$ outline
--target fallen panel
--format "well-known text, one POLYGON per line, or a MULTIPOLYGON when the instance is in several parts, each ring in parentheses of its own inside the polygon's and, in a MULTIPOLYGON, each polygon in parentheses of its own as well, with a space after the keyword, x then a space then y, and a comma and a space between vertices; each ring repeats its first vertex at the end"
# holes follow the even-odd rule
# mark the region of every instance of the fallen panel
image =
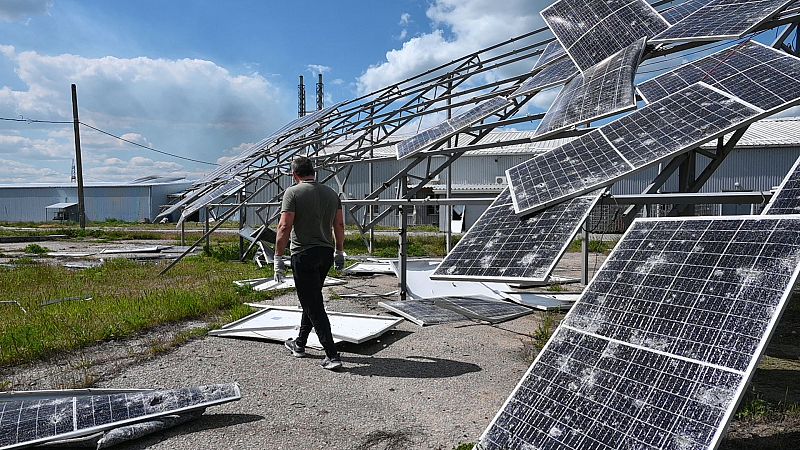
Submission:
POLYGON ((64 394, 40 398, 18 398, 0 395, 0 449, 12 449, 83 436, 158 417, 196 410, 241 399, 241 394, 238 385, 234 383, 168 390, 129 392, 104 394, 86 394, 70 395, 68 391, 64 394))
POLYGON ((382 307, 405 318, 414 323, 420 326, 427 326, 468 320, 465 316, 449 309, 435 305, 436 298, 429 299, 400 301, 383 302, 379 302, 378 306, 382 307))
POLYGON ((545 283, 549 278, 555 266, 569 246, 601 196, 602 192, 598 191, 564 202, 532 215, 521 218, 515 214, 509 190, 505 189, 454 247, 432 274, 430 279, 443 280, 496 281, 517 282, 534 282, 545 283))
MULTIPOLYGON (((265 333, 275 331, 281 331, 291 337, 296 337, 302 317, 302 310, 296 307, 288 307, 253 304, 249 306, 264 308, 259 311, 244 318, 226 325, 208 334, 225 337, 234 336, 238 333, 265 333)), ((392 317, 349 313, 327 311, 334 339, 358 344, 379 336, 393 328, 403 320, 392 317)), ((271 338, 267 336, 245 336, 249 337, 258 337, 271 338)))
POLYGON ((546 153, 535 157, 506 171, 517 214, 529 214, 578 195, 609 185, 629 174, 680 154, 761 118, 765 113, 703 83, 697 83, 688 87, 546 153))
POLYGON ((393 275, 394 273, 388 261, 386 262, 360 262, 352 265, 344 269, 344 274, 355 275, 387 274, 393 275))
POLYGON ((473 296, 467 297, 440 297, 435 299, 436 306, 446 308, 470 318, 493 323, 503 322, 527 315, 534 311, 530 308, 506 301, 489 298, 484 298, 473 296))
MULTIPOLYGON (((295 280, 290 277, 286 277, 283 282, 278 282, 273 279, 267 278, 262 282, 257 282, 259 280, 249 280, 255 282, 250 284, 255 291, 263 291, 295 288, 295 280)), ((323 284, 324 287, 343 285, 347 283, 347 281, 332 277, 326 277, 323 284)))
POLYGON ((800 214, 800 157, 798 159, 782 181, 779 187, 762 212, 765 215, 788 214, 800 214))
POLYGON ((753 41, 747 41, 684 65, 642 83, 637 87, 643 98, 649 103, 656 101, 682 89, 691 84, 701 81, 726 92, 752 105, 770 112, 781 108, 785 104, 800 98, 800 59, 784 52, 753 41))
POLYGON ((571 308, 580 295, 578 294, 554 294, 556 295, 529 293, 509 292, 511 293, 502 293, 505 298, 519 304, 539 310, 548 311, 559 311, 571 308))
POLYGON ((594 121, 636 108, 634 84, 634 77, 645 47, 645 39, 642 38, 597 64, 585 70, 570 81, 560 92, 537 127, 535 137, 541 139, 575 127, 579 125, 594 121))
POLYGON ((48 252, 46 256, 54 257, 77 258, 82 258, 95 255, 99 252, 75 252, 57 251, 55 252, 48 252))
POLYGON ((479 449, 542 448, 571 448, 577 450, 604 448, 670 448, 713 449, 718 444, 791 293, 800 269, 800 216, 776 216, 702 217, 635 220, 482 436, 479 449))
POLYGON ((396 144, 397 159, 402 159, 408 157, 448 138, 475 123, 507 107, 511 102, 503 97, 495 97, 484 101, 469 110, 428 129, 421 132, 412 137, 402 141, 396 144))
POLYGON ((168 246, 151 246, 147 247, 139 247, 125 248, 103 249, 99 254, 114 254, 137 253, 156 253, 168 248, 168 246))
MULTIPOLYGON (((464 296, 477 295, 491 298, 502 299, 499 291, 510 288, 506 284, 463 281, 448 281, 432 280, 431 276, 436 268, 441 262, 437 260, 419 260, 415 261, 408 261, 407 268, 407 293, 409 297, 416 299, 433 298, 447 296, 464 296)), ((391 264, 395 274, 399 274, 399 263, 393 260, 391 264)))
POLYGON ((663 43, 693 41, 710 41, 728 39, 735 39, 753 31, 795 0, 714 0, 702 6, 653 38, 652 43, 663 43))
POLYGON ((586 70, 643 37, 649 38, 666 30, 669 25, 653 7, 643 0, 559 0, 541 11, 541 15, 558 40, 581 71, 586 70))

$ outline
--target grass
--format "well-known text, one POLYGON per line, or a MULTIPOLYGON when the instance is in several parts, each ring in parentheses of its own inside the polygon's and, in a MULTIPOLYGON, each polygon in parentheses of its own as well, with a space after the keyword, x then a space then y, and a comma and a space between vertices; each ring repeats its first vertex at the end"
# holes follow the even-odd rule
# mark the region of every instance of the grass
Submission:
MULTIPOLYGON (((595 240, 589 240, 589 252, 594 253, 609 254, 614 247, 616 242, 595 240)), ((571 242, 568 248, 568 252, 582 252, 582 239, 577 239, 571 242)))
POLYGON ((48 253, 50 250, 47 248, 34 243, 27 245, 24 249, 24 253, 31 254, 35 254, 39 255, 48 253))
MULTIPOLYGON (((445 237, 441 236, 409 236, 408 241, 407 257, 442 257, 446 254, 445 237)), ((398 238, 394 236, 375 236, 374 243, 373 256, 378 257, 397 257, 399 248, 398 238)), ((345 250, 348 255, 360 255, 367 254, 368 250, 364 242, 359 235, 346 235, 345 240, 345 250)))
MULTIPOLYGON (((263 276, 265 271, 259 271, 253 264, 233 264, 206 257, 192 257, 186 259, 163 276, 158 275, 161 264, 140 264, 122 259, 114 259, 99 267, 76 272, 61 267, 42 265, 25 265, 12 269, 0 268, 0 289, 6 297, 16 299, 26 308, 27 314, 18 308, 8 309, 0 317, 0 366, 12 365, 45 358, 58 352, 79 349, 104 341, 129 337, 141 331, 163 324, 222 314, 229 318, 246 314, 241 303, 262 300, 270 293, 240 290, 233 284, 233 280, 263 276), (57 298, 85 296, 92 295, 92 301, 62 303, 43 307, 40 302, 57 298)), ((167 349, 193 336, 178 336, 176 341, 162 345, 167 349)))
POLYGON ((786 401, 774 402, 767 401, 757 394, 751 392, 747 394, 738 408, 735 415, 736 419, 749 422, 758 422, 763 423, 776 422, 780 422, 789 418, 800 418, 800 404, 786 401))

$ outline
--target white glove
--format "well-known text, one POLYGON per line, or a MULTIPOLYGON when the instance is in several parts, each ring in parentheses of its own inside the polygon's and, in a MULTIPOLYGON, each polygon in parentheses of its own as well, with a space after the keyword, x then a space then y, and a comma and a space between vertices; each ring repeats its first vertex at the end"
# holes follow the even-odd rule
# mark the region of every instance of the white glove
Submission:
POLYGON ((274 269, 274 280, 278 282, 283 282, 285 278, 285 266, 284 261, 282 257, 277 254, 273 261, 274 269))
POLYGON ((335 270, 340 271, 344 269, 345 261, 346 254, 342 251, 336 251, 334 257, 334 266, 335 270))

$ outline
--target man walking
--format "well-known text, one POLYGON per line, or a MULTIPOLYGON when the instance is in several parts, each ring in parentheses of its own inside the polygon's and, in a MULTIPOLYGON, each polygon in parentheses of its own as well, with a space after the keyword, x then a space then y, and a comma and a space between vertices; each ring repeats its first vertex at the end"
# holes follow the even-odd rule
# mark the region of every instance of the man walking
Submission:
POLYGON ((341 368, 342 362, 333 340, 330 323, 323 304, 322 287, 327 273, 334 263, 337 270, 342 270, 344 265, 344 217, 340 199, 334 190, 316 181, 315 170, 309 158, 301 156, 292 160, 291 169, 295 185, 286 190, 283 197, 275 247, 274 269, 275 279, 281 282, 286 274, 282 255, 290 241, 291 261, 298 298, 303 311, 298 337, 284 342, 294 357, 304 357, 307 339, 313 327, 327 355, 321 364, 324 369, 335 370, 341 368))

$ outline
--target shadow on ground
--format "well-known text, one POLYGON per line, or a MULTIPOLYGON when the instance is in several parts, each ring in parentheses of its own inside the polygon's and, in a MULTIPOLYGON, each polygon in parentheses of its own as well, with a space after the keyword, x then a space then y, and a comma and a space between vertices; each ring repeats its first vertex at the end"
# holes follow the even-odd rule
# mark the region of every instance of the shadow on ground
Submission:
POLYGON ((214 429, 254 422, 265 419, 264 416, 253 414, 204 414, 197 419, 188 422, 155 434, 149 435, 115 447, 114 448, 120 450, 142 450, 177 435, 188 434, 201 431, 214 429))
POLYGON ((718 450, 796 450, 800 441, 800 432, 796 431, 790 431, 785 433, 780 433, 765 437, 760 437, 756 436, 747 438, 724 439, 718 450))
POLYGON ((345 366, 344 371, 355 375, 403 378, 418 378, 422 379, 455 377, 469 373, 481 371, 481 367, 472 363, 439 358, 420 356, 409 356, 405 358, 388 358, 366 357, 347 356, 344 358, 345 366))

